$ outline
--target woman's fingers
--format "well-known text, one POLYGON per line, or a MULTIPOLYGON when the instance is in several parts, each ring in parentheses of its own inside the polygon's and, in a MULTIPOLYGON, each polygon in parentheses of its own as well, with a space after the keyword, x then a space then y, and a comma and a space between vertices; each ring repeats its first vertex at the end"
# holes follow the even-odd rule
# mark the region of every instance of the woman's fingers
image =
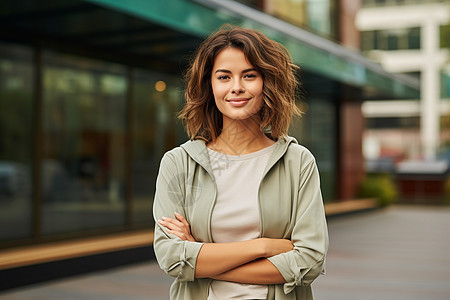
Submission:
POLYGON ((177 219, 178 220, 185 226, 186 230, 188 230, 190 233, 190 226, 186 220, 183 216, 175 212, 174 214, 177 219))
POLYGON ((168 229, 176 231, 182 231, 182 229, 184 225, 180 222, 171 218, 163 217, 162 220, 158 220, 158 223, 162 225, 168 229))
MULTIPOLYGON (((181 229, 186 231, 189 232, 190 232, 190 227, 189 225, 183 216, 177 213, 174 214, 176 219, 165 217, 162 218, 162 222, 168 225, 174 226, 181 230, 181 229)), ((173 229, 171 228, 167 226, 168 228, 173 229)))
POLYGON ((167 217, 163 217, 162 220, 158 220, 158 223, 166 228, 167 232, 171 234, 175 235, 183 240, 192 241, 196 241, 193 237, 190 232, 190 227, 184 217, 177 213, 175 213, 175 217, 178 219, 169 218, 167 217))

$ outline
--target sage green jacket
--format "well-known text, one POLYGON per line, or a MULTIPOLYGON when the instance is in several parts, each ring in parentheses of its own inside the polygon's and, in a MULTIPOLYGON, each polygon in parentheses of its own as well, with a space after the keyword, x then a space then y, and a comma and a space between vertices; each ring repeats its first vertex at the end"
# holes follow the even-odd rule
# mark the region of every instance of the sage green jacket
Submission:
MULTIPOLYGON (((319 175, 314 158, 310 152, 291 137, 279 138, 266 168, 259 189, 260 225, 261 237, 290 239, 294 244, 294 250, 268 258, 285 278, 286 283, 277 285, 269 285, 268 299, 314 299, 310 285, 315 278, 324 271, 325 256, 328 248, 328 234, 321 193, 319 175)), ((186 143, 166 153, 162 159, 157 180, 154 207, 154 217, 156 222, 164 216, 173 217, 174 211, 184 216, 191 227, 191 232, 197 242, 184 241, 173 235, 167 233, 155 222, 154 249, 159 266, 168 274, 176 278, 170 289, 170 299, 191 300, 206 300, 211 279, 204 278, 200 279, 194 278, 194 274, 197 256, 203 244, 212 242, 210 226, 211 216, 216 197, 217 191, 205 143, 198 139, 186 143)))

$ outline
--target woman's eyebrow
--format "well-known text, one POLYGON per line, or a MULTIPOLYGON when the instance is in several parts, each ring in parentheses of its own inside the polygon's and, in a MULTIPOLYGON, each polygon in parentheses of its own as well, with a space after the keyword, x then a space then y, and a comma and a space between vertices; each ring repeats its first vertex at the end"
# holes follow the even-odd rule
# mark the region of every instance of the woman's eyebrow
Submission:
MULTIPOLYGON (((213 73, 220 73, 218 72, 227 73, 233 73, 229 70, 225 69, 218 69, 213 73)), ((258 71, 254 68, 249 68, 244 70, 240 73, 245 73, 253 71, 258 71)))
POLYGON ((218 69, 214 72, 217 73, 221 72, 224 73, 233 73, 231 71, 224 69, 218 69))

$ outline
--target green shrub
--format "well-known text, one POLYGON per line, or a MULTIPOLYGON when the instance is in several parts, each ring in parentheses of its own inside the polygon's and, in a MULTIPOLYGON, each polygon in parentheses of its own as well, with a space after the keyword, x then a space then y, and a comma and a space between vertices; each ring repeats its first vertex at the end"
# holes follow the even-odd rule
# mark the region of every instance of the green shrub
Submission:
POLYGON ((397 192, 395 184, 391 175, 389 174, 367 174, 360 186, 358 195, 362 198, 376 198, 379 206, 383 207, 389 205, 397 200, 397 192))

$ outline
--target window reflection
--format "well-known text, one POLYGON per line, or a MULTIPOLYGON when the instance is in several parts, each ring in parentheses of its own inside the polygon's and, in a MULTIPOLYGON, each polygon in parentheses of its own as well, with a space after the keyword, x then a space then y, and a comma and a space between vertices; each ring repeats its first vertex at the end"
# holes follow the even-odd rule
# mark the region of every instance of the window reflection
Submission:
POLYGON ((133 77, 134 81, 133 90, 133 147, 134 151, 133 156, 133 220, 136 225, 153 225, 152 211, 153 199, 157 174, 160 160, 164 152, 185 141, 187 137, 180 123, 176 121, 175 115, 181 109, 182 101, 182 86, 177 77, 173 78, 169 76, 151 72, 143 70, 136 70, 133 77))
POLYGON ((334 103, 328 99, 317 97, 309 97, 303 102, 299 103, 301 110, 305 113, 301 118, 295 119, 290 130, 291 134, 298 138, 299 142, 310 150, 315 155, 320 172, 322 191, 324 200, 329 201, 335 199, 336 195, 336 189, 335 187, 337 163, 336 158, 336 136, 334 124, 336 124, 335 109, 334 103), (313 116, 321 116, 319 119, 313 116))
POLYGON ((42 190, 42 234, 49 234, 111 226, 123 226, 125 218, 124 180, 126 119, 126 94, 127 84, 124 67, 92 60, 50 52, 43 52, 43 120, 41 176, 42 190))
POLYGON ((31 200, 32 190, 32 165, 33 149, 32 145, 33 129, 33 111, 32 90, 33 78, 32 53, 30 49, 22 46, 1 43, 0 48, 0 240, 22 238, 31 236, 32 204, 31 200))
POLYGON ((237 0, 237 1, 254 8, 262 10, 266 13, 284 20, 297 26, 307 28, 323 36, 332 37, 336 37, 337 33, 336 26, 333 26, 335 17, 333 13, 334 9, 335 1, 327 0, 323 0, 319 1, 315 0, 237 0))

